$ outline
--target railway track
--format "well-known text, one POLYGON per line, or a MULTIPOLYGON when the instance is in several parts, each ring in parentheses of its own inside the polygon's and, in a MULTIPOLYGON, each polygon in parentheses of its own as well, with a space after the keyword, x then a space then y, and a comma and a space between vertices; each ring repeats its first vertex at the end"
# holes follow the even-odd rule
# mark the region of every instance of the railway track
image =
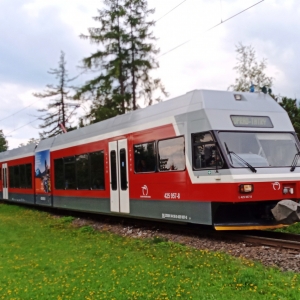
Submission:
POLYGON ((261 245, 288 249, 300 250, 300 235, 269 231, 253 231, 249 232, 231 232, 221 233, 220 236, 227 239, 261 245))
MULTIPOLYGON (((50 208, 36 208, 34 209, 46 211, 52 214, 64 215, 66 214, 96 222, 103 222, 109 224, 123 224, 123 226, 127 227, 156 230, 159 233, 164 233, 168 232, 197 237, 199 238, 204 237, 212 238, 222 240, 229 240, 254 244, 279 248, 298 250, 300 250, 300 235, 269 231, 216 231, 207 226, 191 225, 184 226, 184 224, 160 222, 155 220, 135 219, 126 218, 118 216, 109 216, 72 211, 64 210, 66 211, 60 211, 50 208)), ((1 200, 0 203, 4 203, 1 200)))

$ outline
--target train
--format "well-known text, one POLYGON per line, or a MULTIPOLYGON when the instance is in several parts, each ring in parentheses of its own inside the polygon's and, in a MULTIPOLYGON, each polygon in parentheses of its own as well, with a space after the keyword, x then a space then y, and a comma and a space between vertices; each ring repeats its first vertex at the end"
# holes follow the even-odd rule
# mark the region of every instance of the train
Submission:
POLYGON ((282 227, 298 221, 295 215, 299 207, 300 190, 299 141, 286 111, 270 96, 261 92, 254 93, 210 90, 195 90, 180 96, 72 131, 42 140, 37 144, 32 144, 0 153, 0 198, 7 202, 102 214, 180 223, 206 225, 218 230, 250 230, 282 227))

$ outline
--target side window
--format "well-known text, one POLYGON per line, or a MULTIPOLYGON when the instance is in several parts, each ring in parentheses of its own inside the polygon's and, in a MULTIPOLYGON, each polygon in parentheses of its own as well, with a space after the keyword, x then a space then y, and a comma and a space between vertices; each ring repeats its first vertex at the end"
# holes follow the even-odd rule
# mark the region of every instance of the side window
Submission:
POLYGON ((87 154, 83 154, 76 156, 76 162, 77 182, 77 188, 80 189, 89 189, 90 187, 90 183, 89 164, 89 155, 87 154))
POLYGON ((63 189, 65 188, 64 183, 64 163, 63 158, 59 158, 54 160, 54 170, 55 178, 54 176, 55 184, 55 188, 58 189, 63 189))
POLYGON ((65 189, 76 189, 76 172, 75 157, 73 156, 69 156, 71 157, 66 157, 64 158, 65 176, 65 189))
POLYGON ((20 188, 20 178, 19 174, 20 174, 19 170, 19 166, 14 166, 13 171, 14 169, 14 187, 16 188, 20 188))
POLYGON ((117 191, 117 166, 116 151, 114 150, 110 152, 111 170, 111 189, 115 191, 116 189, 117 191))
POLYGON ((178 137, 174 138, 165 140, 162 140, 158 142, 158 149, 159 169, 161 171, 180 171, 185 170, 185 152, 184 137, 178 137))
POLYGON ((14 166, 9 167, 9 187, 12 188, 24 188, 22 189, 32 188, 32 169, 31 171, 32 165, 30 164, 24 164, 20 165, 14 166))
POLYGON ((91 169, 90 170, 91 184, 91 188, 94 189, 99 189, 104 190, 105 188, 105 183, 104 179, 105 175, 104 164, 104 152, 102 151, 98 151, 100 152, 96 152, 90 153, 90 165, 91 169))
POLYGON ((148 142, 150 143, 146 143, 134 145, 134 156, 135 172, 138 173, 155 172, 156 170, 156 158, 155 143, 153 142, 148 142))
POLYGON ((128 187, 127 182, 127 174, 126 157, 126 150, 123 148, 121 148, 119 154, 120 152, 120 170, 121 188, 123 190, 127 190, 128 187))
POLYGON ((14 168, 15 167, 11 166, 9 168, 9 187, 11 188, 15 188, 14 175, 14 168))
POLYGON ((19 166, 20 178, 20 188, 26 188, 26 168, 24 164, 19 166))
POLYGON ((32 188, 32 164, 27 164, 25 165, 26 173, 26 188, 32 188))
POLYGON ((223 165, 223 162, 219 152, 213 139, 211 133, 206 132, 204 133, 200 133, 192 134, 193 156, 193 166, 194 170, 197 170, 205 168, 207 169, 211 169, 216 167, 216 161, 220 169, 223 165))
POLYGON ((104 180, 105 175, 104 164, 104 151, 99 151, 90 153, 77 155, 75 158, 74 156, 55 159, 54 161, 55 183, 55 188, 58 189, 98 189, 103 190, 105 189, 104 180))

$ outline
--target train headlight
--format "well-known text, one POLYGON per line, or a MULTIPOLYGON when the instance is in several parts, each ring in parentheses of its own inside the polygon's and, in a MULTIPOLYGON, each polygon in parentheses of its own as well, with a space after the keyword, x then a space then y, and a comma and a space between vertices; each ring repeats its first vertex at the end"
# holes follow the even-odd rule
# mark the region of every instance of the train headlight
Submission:
POLYGON ((240 194, 241 193, 249 193, 253 192, 253 185, 251 184, 241 184, 239 187, 240 194))
POLYGON ((289 192, 289 188, 285 187, 284 189, 283 187, 283 194, 287 194, 289 192))
POLYGON ((234 94, 234 96, 235 100, 240 101, 242 100, 242 96, 239 94, 234 94))

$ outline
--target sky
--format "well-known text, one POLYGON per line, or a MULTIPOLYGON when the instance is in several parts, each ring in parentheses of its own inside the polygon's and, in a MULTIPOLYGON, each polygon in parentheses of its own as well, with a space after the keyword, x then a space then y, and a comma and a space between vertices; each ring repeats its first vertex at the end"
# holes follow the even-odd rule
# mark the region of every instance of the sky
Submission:
MULTIPOLYGON (((148 0, 148 8, 155 8, 155 12, 150 18, 157 21, 153 31, 157 39, 156 43, 161 52, 156 56, 160 66, 152 75, 161 79, 169 95, 166 99, 172 98, 196 89, 227 90, 238 76, 233 68, 236 64, 236 44, 251 45, 256 51, 257 60, 267 59, 266 75, 274 78, 272 91, 277 95, 295 98, 300 97, 300 86, 298 82, 300 62, 296 55, 300 48, 300 5, 299 0, 215 0, 174 0, 170 1, 148 0), (175 48, 185 42, 182 46, 175 48)), ((99 26, 93 19, 104 6, 102 0, 0 0, 0 104, 0 127, 8 141, 9 149, 17 148, 21 143, 27 143, 29 139, 39 137, 41 121, 37 118, 42 115, 38 110, 47 107, 47 100, 34 97, 32 93, 42 93, 48 84, 56 84, 56 78, 47 71, 57 68, 61 51, 64 51, 67 63, 67 68, 70 78, 77 77, 72 84, 80 86, 92 75, 82 74, 81 60, 97 50, 97 45, 91 45, 88 40, 79 39, 79 34, 87 34, 87 28, 99 26)), ((89 109, 89 103, 82 103, 76 111, 78 116, 84 115, 89 109)))

